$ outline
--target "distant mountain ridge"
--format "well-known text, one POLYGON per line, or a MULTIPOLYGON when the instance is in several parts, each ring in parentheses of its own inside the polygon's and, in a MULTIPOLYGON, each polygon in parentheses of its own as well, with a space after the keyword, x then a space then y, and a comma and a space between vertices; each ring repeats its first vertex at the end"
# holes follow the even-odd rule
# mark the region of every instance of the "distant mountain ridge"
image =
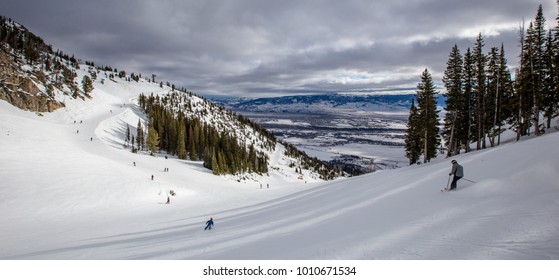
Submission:
MULTIPOLYGON (((331 94, 303 95, 277 97, 255 98, 210 98, 212 101, 236 111, 263 112, 305 113, 311 111, 347 110, 362 111, 408 111, 411 105, 411 101, 417 95, 408 93, 402 94, 365 94, 361 95, 337 93, 331 94)), ((445 103, 440 95, 439 101, 440 106, 445 103)))

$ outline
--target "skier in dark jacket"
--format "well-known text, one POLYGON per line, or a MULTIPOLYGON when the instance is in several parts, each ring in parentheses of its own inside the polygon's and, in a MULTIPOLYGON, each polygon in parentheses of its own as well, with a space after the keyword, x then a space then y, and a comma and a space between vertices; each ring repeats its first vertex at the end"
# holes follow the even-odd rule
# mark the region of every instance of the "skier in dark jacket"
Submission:
POLYGON ((458 164, 456 160, 453 160, 451 161, 452 165, 452 169, 448 176, 453 175, 454 175, 451 185, 450 190, 455 190, 457 187, 457 181, 461 179, 464 175, 463 167, 459 164, 458 164))
POLYGON ((214 218, 209 218, 211 219, 207 221, 206 224, 206 228, 203 230, 211 230, 214 224, 213 219, 214 218))

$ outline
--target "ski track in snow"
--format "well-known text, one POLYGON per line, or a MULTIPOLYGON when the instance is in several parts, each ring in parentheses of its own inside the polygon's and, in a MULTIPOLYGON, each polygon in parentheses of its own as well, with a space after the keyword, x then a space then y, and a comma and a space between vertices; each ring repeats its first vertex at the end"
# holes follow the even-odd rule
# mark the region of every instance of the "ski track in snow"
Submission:
POLYGON ((559 253, 559 151, 555 148, 559 140, 559 132, 455 157, 465 168, 466 178, 476 179, 477 183, 460 180, 458 192, 443 193, 439 191, 448 182, 449 159, 439 158, 430 163, 329 182, 305 184, 282 166, 282 155, 278 151, 269 161, 280 169, 256 180, 237 182, 231 177, 215 177, 199 163, 133 153, 121 146, 127 123, 134 136, 138 119, 144 117, 135 104, 135 99, 140 92, 162 92, 158 85, 106 82, 106 86, 96 83, 93 100, 87 102, 67 100, 67 108, 40 117, 33 113, 20 111, 0 100, 0 216, 0 259, 559 259, 559 253), (215 229, 204 232, 205 221, 214 216, 215 229), (164 204, 170 189, 178 192, 169 205, 164 204))

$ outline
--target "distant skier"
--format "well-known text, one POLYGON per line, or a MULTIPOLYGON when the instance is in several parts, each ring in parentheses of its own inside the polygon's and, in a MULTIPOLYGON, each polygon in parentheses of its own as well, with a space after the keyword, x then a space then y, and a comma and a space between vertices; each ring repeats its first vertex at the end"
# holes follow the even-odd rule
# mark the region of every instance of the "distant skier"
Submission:
POLYGON ((206 222, 206 226, 204 230, 211 230, 214 224, 213 219, 214 218, 209 218, 211 219, 206 222))
POLYGON ((455 190, 457 187, 457 181, 461 179, 464 175, 463 167, 459 164, 458 164, 456 160, 452 160, 451 162, 452 164, 452 168, 450 174, 449 172, 449 176, 454 175, 451 185, 449 190, 455 190))
POLYGON ((167 200, 166 204, 170 204, 170 198, 171 197, 167 196, 167 200))

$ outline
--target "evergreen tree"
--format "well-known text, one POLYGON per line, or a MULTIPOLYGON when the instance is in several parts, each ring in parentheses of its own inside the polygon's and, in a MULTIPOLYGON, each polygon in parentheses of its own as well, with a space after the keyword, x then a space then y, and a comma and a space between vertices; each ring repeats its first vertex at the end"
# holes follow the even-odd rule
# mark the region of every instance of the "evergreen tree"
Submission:
POLYGON ((502 126, 505 124, 505 120, 510 118, 512 114, 511 104, 513 93, 511 74, 508 68, 507 64, 507 60, 505 56, 504 46, 502 43, 501 45, 499 57, 499 79, 497 92, 495 121, 497 128, 498 133, 497 137, 498 137, 496 144, 499 145, 500 143, 500 138, 502 130, 502 126))
POLYGON ((191 126, 190 127, 190 138, 189 151, 190 159, 194 161, 199 159, 198 154, 198 148, 199 138, 199 134, 200 128, 198 122, 196 122, 191 126))
POLYGON ((136 149, 134 146, 135 142, 134 136, 132 136, 131 139, 131 148, 132 146, 131 151, 134 153, 136 153, 137 150, 136 149))
POLYGON ((159 149, 159 137, 158 133, 155 129, 153 125, 154 124, 151 124, 148 129, 147 142, 148 149, 150 150, 152 155, 158 151, 159 149))
POLYGON ((143 150, 144 145, 143 141, 144 137, 144 133, 143 129, 140 118, 138 121, 137 130, 136 143, 137 141, 137 150, 139 150, 139 151, 143 150))
POLYGON ((474 130, 475 116, 474 112, 476 101, 474 90, 476 86, 476 71, 475 67, 474 58, 470 48, 468 48, 464 56, 463 78, 464 96, 464 111, 465 115, 464 118, 463 129, 465 133, 461 141, 465 148, 466 152, 470 152, 470 142, 476 138, 473 135, 474 130))
POLYGON ((520 64, 515 74, 516 78, 514 85, 515 89, 511 107, 514 113, 509 122, 514 126, 517 133, 517 140, 519 140, 521 136, 527 135, 529 131, 529 126, 530 114, 532 106, 533 81, 530 59, 532 51, 530 46, 533 39, 533 26, 531 22, 526 33, 523 26, 521 26, 520 35, 520 43, 521 49, 520 60, 520 64))
POLYGON ((558 81, 557 71, 555 62, 558 50, 556 46, 557 42, 555 42, 556 38, 553 37, 553 34, 550 29, 546 42, 545 55, 545 71, 546 69, 544 80, 544 94, 542 97, 542 109, 544 113, 544 117, 546 118, 546 124, 545 126, 548 130, 551 126, 551 121, 554 116, 557 109, 559 100, 557 99, 558 95, 557 79, 558 81))
POLYGON ((177 147, 178 141, 174 140, 178 138, 177 124, 178 122, 179 121, 174 118, 172 114, 167 113, 165 116, 165 131, 167 132, 165 135, 165 139, 166 145, 163 149, 167 151, 168 153, 175 154, 177 153, 177 147))
POLYGON ((476 80, 474 89, 473 93, 474 93, 476 103, 475 110, 475 120, 476 118, 475 126, 477 133, 477 149, 486 148, 485 139, 485 120, 486 116, 485 99, 487 93, 486 88, 486 74, 485 70, 486 64, 486 57, 483 52, 484 42, 481 32, 477 38, 475 47, 473 51, 474 63, 476 74, 476 80))
POLYGON ((131 136, 130 132, 130 128, 128 124, 127 125, 126 135, 125 138, 126 136, 125 141, 125 145, 127 148, 130 142, 130 136, 131 136))
POLYGON ((532 116, 535 135, 540 135, 541 132, 540 127, 540 121, 539 117, 542 106, 542 100, 546 94, 545 87, 545 76, 546 71, 545 62, 545 49, 547 36, 547 32, 545 29, 545 18, 543 15, 543 9, 540 3, 534 23, 534 35, 533 48, 531 60, 531 69, 533 73, 534 82, 534 86, 532 116))
POLYGON ((85 75, 82 80, 82 88, 85 94, 85 95, 89 96, 89 94, 93 89, 94 88, 93 83, 90 77, 86 75, 85 75))
POLYGON ((178 129, 177 148, 177 154, 180 160, 181 159, 186 159, 187 157, 186 144, 186 131, 183 120, 179 121, 178 129))
MULTIPOLYGON (((550 81, 552 83, 550 95, 548 101, 550 104, 548 108, 548 129, 551 125, 550 115, 552 119, 559 114, 559 12, 556 18, 557 24, 553 31, 551 46, 549 49, 551 62, 550 72, 551 76, 550 81)), ((557 2, 557 6, 559 9, 559 0, 557 2)))
POLYGON ((405 138, 405 146, 406 156, 409 160, 410 165, 414 164, 418 162, 421 154, 421 136, 419 133, 419 115, 413 98, 410 110, 405 138))
POLYGON ((440 144, 439 131, 439 120, 438 115, 439 111, 437 109, 435 96, 437 93, 431 75, 427 69, 421 74, 421 81, 417 87, 417 96, 419 119, 419 132, 421 136, 422 151, 424 158, 424 162, 428 162, 437 155, 437 148, 440 144))
POLYGON ((463 59, 456 44, 451 51, 443 79, 446 90, 446 110, 447 112, 444 119, 444 130, 445 142, 448 149, 448 157, 458 153, 459 153, 461 139, 467 138, 468 112, 466 111, 468 103, 464 96, 463 75, 463 59))
POLYGON ((220 175, 222 174, 220 169, 221 165, 219 164, 218 157, 217 153, 215 149, 212 149, 211 155, 212 153, 211 160, 211 170, 213 171, 214 175, 220 175))
POLYGON ((501 87, 500 85, 502 76, 501 75, 501 61, 499 49, 494 46, 489 52, 486 72, 487 78, 487 95, 485 99, 485 121, 484 125, 485 129, 485 134, 489 134, 489 141, 492 148, 495 144, 495 136, 501 132, 497 130, 498 109, 497 108, 501 93, 500 91, 501 87))

